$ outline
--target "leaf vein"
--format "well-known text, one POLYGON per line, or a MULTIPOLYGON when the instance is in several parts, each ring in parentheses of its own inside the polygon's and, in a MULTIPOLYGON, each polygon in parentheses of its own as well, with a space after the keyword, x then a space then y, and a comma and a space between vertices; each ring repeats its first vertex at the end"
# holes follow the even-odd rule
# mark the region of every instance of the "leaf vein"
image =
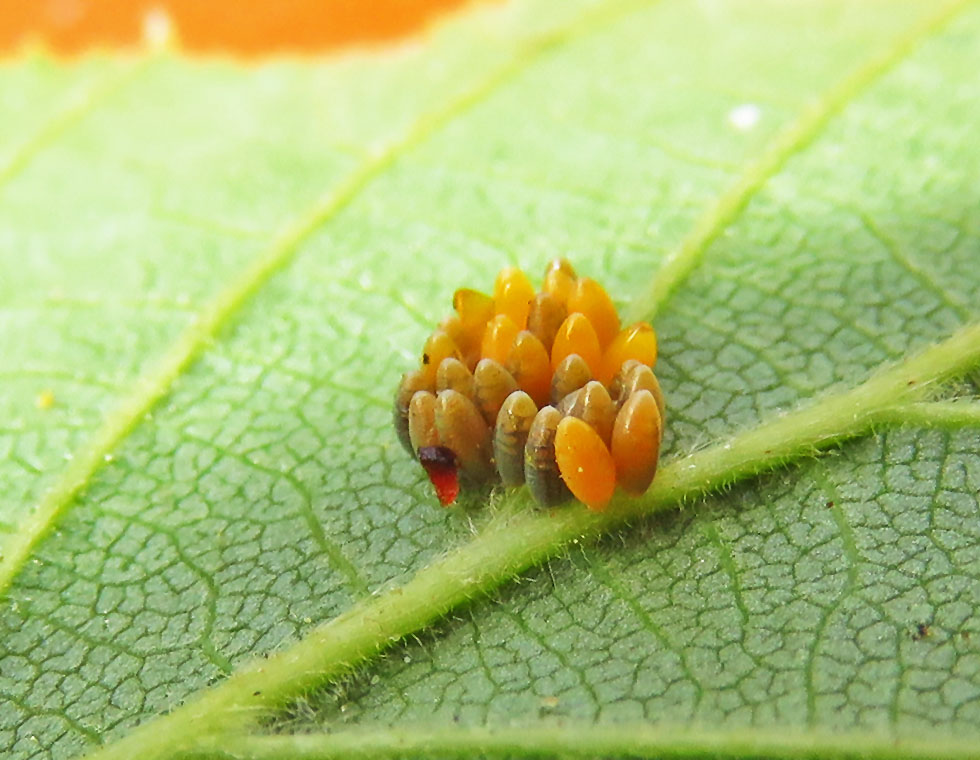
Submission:
POLYGON ((202 742, 197 749, 210 756, 240 760, 322 760, 355 756, 377 758, 416 756, 465 757, 482 756, 505 757, 521 756, 577 758, 611 757, 634 758, 733 758, 760 757, 790 760, 837 758, 844 760, 965 760, 977 757, 975 740, 955 737, 945 733, 901 736, 890 733, 819 732, 750 728, 724 729, 640 723, 591 726, 583 726, 581 722, 567 722, 559 725, 543 723, 505 727, 457 727, 427 726, 402 728, 372 726, 318 734, 259 736, 219 735, 202 742))
POLYGON ((121 71, 108 74, 80 93, 71 93, 60 111, 46 121, 32 134, 27 136, 14 151, 5 164, 0 165, 0 187, 7 184, 29 165, 32 160, 46 148, 53 144, 73 126, 81 121, 112 96, 146 70, 153 58, 145 58, 138 62, 128 65, 121 71))
POLYGON ((586 551, 585 554, 592 576, 611 591, 613 595, 624 603, 642 627, 656 639, 664 650, 676 654, 683 672, 695 690, 695 708, 701 703, 705 690, 704 685, 697 676, 688 659, 688 650, 682 646, 679 652, 670 640, 666 632, 642 606, 639 601, 611 571, 593 552, 586 551))
POLYGON ((153 367, 137 380, 134 388, 106 418, 90 440, 74 456, 71 463, 0 550, 0 597, 5 593, 39 541, 48 533, 82 488, 104 464, 105 456, 116 448, 171 389, 174 384, 233 320, 241 308, 271 277, 287 265, 309 237, 350 205, 366 188, 402 158, 461 115, 476 107, 547 55, 585 35, 592 34, 630 11, 650 3, 627 0, 603 5, 577 17, 565 25, 526 43, 505 63, 443 107, 422 115, 406 133, 357 169, 286 227, 273 243, 248 264, 235 280, 208 302, 153 367))
POLYGON ((966 305, 947 292, 926 269, 912 260, 908 253, 875 222, 869 214, 863 211, 857 211, 858 217, 865 228, 885 249, 894 261, 923 286, 927 291, 931 292, 943 303, 965 321, 970 315, 966 305))
POLYGON ((632 319, 653 319, 683 282, 699 264, 710 246, 742 213, 758 192, 794 157, 814 141, 834 118, 867 89, 911 54, 929 37, 940 32, 958 13, 970 4, 973 0, 954 0, 941 6, 932 14, 900 35, 886 48, 877 52, 848 75, 834 84, 776 135, 762 152, 702 216, 679 246, 665 258, 653 280, 635 300, 632 309, 632 319))
POLYGON ((825 467, 819 463, 813 467, 811 473, 815 481, 822 489, 829 499, 830 511, 836 525, 847 564, 846 571, 846 582, 837 597, 824 609, 814 630, 813 643, 808 649, 804 670, 805 691, 807 699, 807 724, 811 727, 815 726, 817 721, 816 686, 818 652, 831 619, 840 607, 841 603, 853 593, 857 586, 857 569, 861 559, 857 546, 853 530, 847 520, 843 510, 842 498, 825 467))
POLYGON ((207 447, 256 471, 274 479, 283 478, 300 498, 300 514, 320 552, 328 558, 332 567, 341 574, 353 593, 354 598, 367 596, 370 590, 369 585, 352 561, 346 556, 340 545, 328 538, 320 521, 313 510, 312 497, 309 490, 303 482, 287 470, 282 470, 263 465, 244 454, 218 445, 214 442, 189 433, 184 429, 179 435, 202 446, 207 447))
POLYGON ((651 516, 729 484, 761 473, 869 431, 880 409, 924 398, 936 384, 974 368, 980 360, 980 324, 973 324, 847 391, 830 394, 804 408, 772 419, 714 446, 665 463, 646 495, 635 500, 617 499, 605 513, 573 507, 546 512, 530 509, 528 493, 519 491, 508 496, 497 515, 476 537, 421 569, 407 583, 378 592, 310 632, 300 642, 272 656, 242 666, 220 685, 200 693, 172 712, 149 722, 95 754, 103 760, 129 758, 137 748, 146 749, 148 736, 157 736, 152 757, 160 757, 214 730, 238 728, 304 690, 336 678, 400 640, 443 618, 451 610, 491 591, 532 566, 540 564, 574 542, 590 541, 632 520, 651 516))

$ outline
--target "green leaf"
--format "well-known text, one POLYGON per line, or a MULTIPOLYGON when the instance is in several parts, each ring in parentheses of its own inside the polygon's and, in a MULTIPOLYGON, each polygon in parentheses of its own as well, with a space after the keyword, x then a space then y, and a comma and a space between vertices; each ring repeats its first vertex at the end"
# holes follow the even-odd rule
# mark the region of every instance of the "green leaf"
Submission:
MULTIPOLYGON (((962 752, 946 735, 976 740, 980 706, 977 407, 932 396, 973 394, 972 384, 947 382, 978 363, 977 319, 980 155, 973 134, 980 115, 980 11, 965 2, 842 3, 530 2, 469 11, 415 45, 323 61, 281 61, 254 66, 164 54, 130 61, 94 58, 72 66, 40 57, 0 64, 0 412, 0 587, 0 744, 13 757, 73 757, 106 742, 105 756, 163 756, 214 731, 231 731, 241 753, 265 751, 249 734, 261 719, 284 731, 352 727, 346 751, 431 733, 463 753, 475 731, 490 752, 526 755, 556 750, 554 727, 571 721, 598 754, 635 754, 652 723, 658 750, 679 752, 706 725, 701 752, 784 755, 773 730, 825 736, 846 727, 871 754, 912 757, 922 745, 894 751, 889 735, 927 735, 937 754, 962 752), (525 494, 443 512, 390 431, 390 392, 459 284, 486 288, 506 262, 537 271, 559 253, 604 281, 628 315, 654 318, 662 346, 657 371, 668 397, 670 461, 647 496, 596 518, 573 504, 550 515, 529 511, 525 494), (718 487, 869 430, 874 433, 822 457, 713 493, 718 487), (347 677, 341 667, 418 633, 347 677), (372 614, 407 593, 399 623, 372 614), (638 727, 636 745, 617 742, 615 725, 638 727), (528 730, 494 746, 495 726, 528 730), (645 519, 685 498, 685 511, 645 519), (550 557, 509 584, 514 572, 550 557)), ((804 740, 788 756, 835 754, 840 744, 804 740)))

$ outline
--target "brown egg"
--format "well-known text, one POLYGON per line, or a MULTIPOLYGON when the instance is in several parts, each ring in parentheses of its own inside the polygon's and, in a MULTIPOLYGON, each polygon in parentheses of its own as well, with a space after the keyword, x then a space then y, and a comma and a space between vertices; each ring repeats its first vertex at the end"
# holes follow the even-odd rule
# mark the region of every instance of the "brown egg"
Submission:
POLYGON ((635 367, 642 366, 640 362, 632 359, 628 359, 623 363, 607 386, 611 396, 617 404, 617 406, 621 406, 626 399, 623 392, 626 379, 635 367))
POLYGON ((518 388, 517 382, 508 370, 499 363, 491 359, 482 359, 477 365, 474 373, 475 391, 475 400, 486 422, 491 425, 495 424, 498 413, 505 399, 518 388))
POLYGON ((530 428, 538 410, 530 396, 525 391, 515 391, 507 397, 499 412, 494 430, 493 447, 496 467, 504 487, 519 486, 525 482, 524 462, 525 458, 525 448, 530 428))
POLYGON ((436 379, 436 392, 450 389, 458 391, 472 400, 475 399, 475 378, 464 363, 451 357, 443 360, 438 369, 436 379))
POLYGON ((409 407, 408 419, 410 440, 414 454, 421 448, 439 445, 439 434, 435 424, 436 397, 433 393, 426 391, 417 391, 412 397, 409 407))
POLYGON ((587 364, 579 354, 570 354, 560 363, 552 378, 551 387, 551 401, 553 405, 559 404, 568 394, 582 387, 593 378, 587 364))
POLYGON ((534 499, 543 506, 551 506, 559 504, 571 498, 571 494, 561 477, 555 457, 554 440, 561 415, 554 407, 546 406, 537 413, 532 423, 525 448, 525 480, 534 499))
POLYGON ((628 398, 640 390, 648 390, 653 395, 661 414, 661 418, 665 418, 665 401, 660 384, 651 368, 640 363, 628 361, 623 366, 623 371, 620 375, 620 382, 613 381, 612 385, 618 406, 622 406, 628 398))
POLYGON ((543 291, 554 297, 557 302, 563 305, 567 305, 568 300, 576 286, 577 276, 571 264, 565 259, 558 258, 551 261, 546 270, 544 280, 543 291))
POLYGON ((494 283, 493 296, 463 287, 453 295, 453 311, 425 341, 420 368, 403 376, 394 397, 394 422, 398 438, 426 470, 441 504, 451 505, 460 489, 500 481, 508 488, 526 483, 535 502, 551 507, 575 496, 593 510, 605 509, 618 483, 628 494, 644 493, 656 472, 665 411, 663 394, 651 367, 657 355, 657 338, 651 326, 641 322, 623 329, 608 293, 594 280, 580 277, 565 259, 556 259, 547 266, 542 291, 536 294, 526 275, 516 268, 504 268, 494 283))
POLYGON ((415 453, 409 433, 409 406, 414 393, 421 390, 432 391, 433 389, 426 381, 424 374, 419 369, 404 374, 396 392, 394 407, 394 419, 396 431, 399 440, 409 453, 415 453))
POLYGON ((596 381, 590 381, 574 395, 573 400, 564 415, 581 419, 592 427, 597 433, 606 446, 610 445, 612 434, 617 412, 616 408, 608 392, 602 384, 596 381))
POLYGON ((540 340, 546 351, 550 353, 557 332, 567 315, 565 306, 550 294, 542 291, 536 295, 531 303, 528 318, 528 329, 540 340))
POLYGON ((578 389, 566 395, 556 407, 563 417, 567 416, 570 410, 577 402, 580 395, 581 395, 582 389, 578 389))
POLYGON ((435 409, 435 425, 438 431, 439 442, 454 453, 459 464, 461 475, 474 484, 485 482, 493 477, 491 457, 492 446, 491 431, 473 401, 455 390, 445 390, 437 393, 435 409))

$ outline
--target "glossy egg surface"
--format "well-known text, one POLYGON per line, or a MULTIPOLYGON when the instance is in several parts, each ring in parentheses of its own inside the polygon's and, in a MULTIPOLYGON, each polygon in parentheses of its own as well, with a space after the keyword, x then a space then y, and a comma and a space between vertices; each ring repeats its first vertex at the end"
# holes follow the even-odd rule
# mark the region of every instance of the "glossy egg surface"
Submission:
POLYGON ((635 497, 645 492, 655 476, 665 420, 664 396, 653 370, 658 350, 655 330, 643 321, 623 327, 611 298, 596 280, 578 276, 568 260, 556 259, 547 266, 541 290, 536 292, 527 274, 513 267, 501 270, 490 294, 463 287, 453 294, 453 310, 424 342, 418 367, 404 374, 395 394, 394 418, 397 437, 426 471, 442 505, 450 505, 461 488, 501 484, 509 488, 527 486, 536 503, 551 508, 574 497, 593 510, 605 509, 617 489, 635 497))

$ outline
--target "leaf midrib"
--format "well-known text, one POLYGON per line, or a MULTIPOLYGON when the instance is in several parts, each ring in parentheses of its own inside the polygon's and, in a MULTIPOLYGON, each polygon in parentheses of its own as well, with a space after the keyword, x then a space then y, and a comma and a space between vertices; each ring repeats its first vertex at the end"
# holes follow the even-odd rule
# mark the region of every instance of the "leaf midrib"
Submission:
POLYGON ((237 760, 323 760, 353 756, 377 758, 416 756, 462 757, 483 756, 518 756, 580 758, 605 757, 651 758, 731 758, 760 757, 790 760, 825 758, 876 760, 938 760, 968 760, 977 756, 975 740, 941 734, 896 737, 888 733, 789 731, 782 729, 719 729, 714 727, 655 725, 642 723, 590 726, 574 722, 555 722, 542 725, 495 727, 424 726, 409 728, 349 728, 330 733, 259 736, 218 735, 199 744, 200 752, 216 757, 233 757, 237 760))
MULTIPOLYGON (((165 356, 161 370, 151 374, 150 393, 140 395, 146 405, 141 408, 123 403, 121 409, 133 411, 126 425, 112 428, 112 416, 92 441, 104 443, 105 447, 96 449, 96 460, 83 476, 72 479, 73 468, 69 467, 62 480, 72 487, 62 492, 58 507, 49 517, 48 528, 70 503, 77 490, 86 484, 101 466, 104 454, 113 450, 137 425, 145 413, 163 397, 197 357, 206 343, 231 321, 243 305, 275 272, 288 263, 311 233, 332 219, 389 167, 402 156, 469 108, 477 104, 519 73, 555 44, 552 40, 528 58, 524 66, 504 67, 482 92, 467 103, 465 97, 453 102, 458 107, 443 109, 428 121, 425 117, 401 141, 394 143, 382 158, 364 165, 323 201, 302 217, 228 289, 222 292, 202 313, 203 319, 180 338, 165 356), (175 361, 184 347, 183 359, 172 365, 167 363, 167 357, 175 361), (112 431, 115 437, 100 435, 108 429, 112 431)), ((898 62, 931 32, 939 28, 958 10, 968 4, 968 0, 961 0, 949 4, 927 23, 915 25, 915 34, 904 35, 891 49, 894 55, 889 65, 877 68, 876 73, 812 127, 812 132, 802 131, 797 145, 783 149, 781 162, 772 165, 769 174, 759 174, 755 183, 735 183, 742 196, 729 217, 717 212, 724 207, 724 198, 706 215, 716 228, 711 235, 688 249, 696 252, 696 258, 686 270, 673 279, 667 298, 697 264, 719 232, 739 216, 753 196, 785 163, 789 158, 812 141, 834 114, 893 65, 898 62)), ((9 577, 4 572, 7 560, 6 554, 0 564, 0 594, 6 589, 19 567, 15 567, 9 577)), ((23 560, 47 528, 42 525, 23 560)), ((755 161, 749 168, 758 168, 761 161, 755 161)), ((658 306, 666 302, 663 298, 653 302, 658 306)), ((699 225, 691 239, 697 240, 699 225)))
POLYGON ((91 758, 127 760, 138 749, 146 757, 165 757, 194 747, 214 732, 243 730, 298 694, 338 678, 408 636, 440 620, 453 609, 484 596, 532 566, 538 565, 569 545, 587 543, 622 526, 657 513, 868 432, 888 418, 894 407, 921 406, 940 384, 980 364, 980 323, 976 323, 848 390, 824 396, 816 402, 739 433, 728 440, 665 463, 646 494, 638 498, 616 497, 604 513, 572 508, 544 512, 532 509, 527 489, 511 491, 498 503, 492 520, 469 541, 422 568, 405 585, 388 587, 317 627, 288 648, 245 664, 218 685, 198 692, 169 714, 155 717, 118 740, 95 751, 91 758))
MULTIPOLYGON (((600 29, 633 10, 656 3, 625 0, 585 12, 566 25, 523 45, 513 58, 449 104, 422 117, 401 139, 391 142, 387 149, 363 164, 295 221, 227 288, 210 301, 151 371, 137 379, 134 390, 107 418, 95 435, 75 453, 69 466, 26 519, 14 531, 0 552, 0 596, 4 595, 39 541, 54 525, 78 493, 102 467, 107 458, 172 387, 241 308, 276 272, 291 260, 309 236, 335 217, 391 166, 459 116, 485 100, 550 52, 600 29)), ((835 85, 771 141, 761 154, 703 215, 679 247, 667 258, 643 297, 634 300, 634 317, 652 318, 697 265, 714 239, 741 214, 751 199, 788 160, 816 138, 833 116, 947 22, 972 0, 953 0, 910 29, 835 85)), ((148 59, 99 85, 76 107, 69 108, 35 134, 0 172, 0 185, 11 178, 42 150, 144 68, 148 59)))

